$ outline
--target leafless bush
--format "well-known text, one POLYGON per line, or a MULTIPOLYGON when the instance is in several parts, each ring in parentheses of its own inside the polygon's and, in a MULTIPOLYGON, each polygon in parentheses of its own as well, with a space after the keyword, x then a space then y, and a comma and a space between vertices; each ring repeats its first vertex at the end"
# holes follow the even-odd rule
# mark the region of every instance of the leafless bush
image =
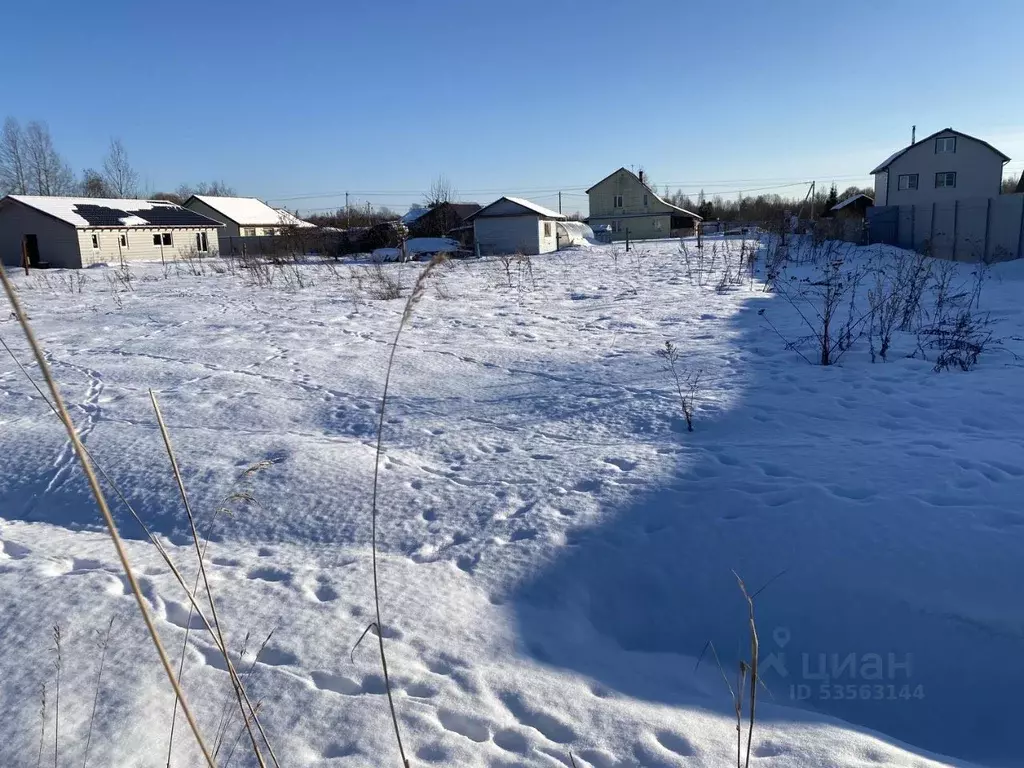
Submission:
POLYGON ((195 276, 205 276, 204 255, 194 245, 187 248, 179 249, 176 264, 180 264, 185 269, 186 273, 195 276))
POLYGON ((499 257, 499 261, 503 269, 508 287, 517 291, 521 301, 526 291, 536 289, 536 281, 531 257, 525 253, 520 251, 513 254, 507 254, 499 257))
POLYGON ((680 408, 686 422, 688 432, 694 432, 693 424, 696 400, 699 391, 700 381, 702 373, 701 369, 691 370, 685 369, 679 364, 680 358, 680 352, 670 341, 666 341, 664 347, 655 352, 665 363, 666 370, 672 375, 679 400, 680 408))
POLYGON ((372 299, 379 300, 393 300, 403 297, 403 288, 400 277, 400 273, 386 268, 381 264, 374 264, 365 268, 357 280, 360 288, 365 290, 372 299))
MULTIPOLYGON (((854 342, 863 332, 863 326, 870 316, 870 312, 860 312, 856 305, 857 290, 865 274, 865 269, 856 267, 845 268, 843 259, 836 259, 823 265, 817 277, 789 286, 777 280, 776 291, 794 307, 811 334, 808 338, 814 340, 817 350, 816 357, 822 366, 834 365, 851 348, 854 342), (847 304, 847 315, 845 320, 841 319, 840 311, 847 304)), ((789 346, 797 350, 800 342, 789 342, 789 346)), ((763 309, 760 314, 765 317, 763 309)))
POLYGON ((933 324, 919 330, 919 350, 930 348, 938 351, 934 367, 936 372, 958 369, 967 373, 975 367, 980 357, 994 341, 990 315, 973 312, 969 307, 957 311, 933 324))

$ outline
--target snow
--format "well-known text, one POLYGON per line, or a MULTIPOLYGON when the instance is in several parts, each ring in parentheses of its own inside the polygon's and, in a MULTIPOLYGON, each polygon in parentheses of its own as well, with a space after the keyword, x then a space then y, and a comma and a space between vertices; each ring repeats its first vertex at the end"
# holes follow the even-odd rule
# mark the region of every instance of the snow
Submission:
MULTIPOLYGON (((497 201, 506 200, 527 209, 544 217, 554 219, 565 219, 566 217, 562 214, 522 198, 506 196, 497 201)), ((470 216, 468 221, 482 215, 491 206, 486 206, 470 216)))
POLYGON ((269 227, 284 226, 310 227, 315 226, 297 218, 286 210, 273 208, 257 198, 245 197, 229 197, 202 195, 192 196, 239 225, 252 226, 265 226, 269 227))
POLYGON ((408 225, 414 222, 430 211, 430 209, 425 207, 423 208, 413 208, 401 217, 402 224, 408 225))
MULTIPOLYGON (((1023 580, 1024 404, 1020 402, 1021 264, 996 265, 980 299, 1006 343, 969 373, 934 373, 932 362, 908 358, 915 340, 899 333, 888 362, 872 364, 865 346, 855 346, 836 367, 808 366, 766 323, 791 340, 807 333, 795 308, 748 276, 718 289, 718 275, 696 279, 673 240, 548 254, 511 269, 499 259, 474 259, 438 267, 399 342, 385 423, 381 466, 380 569, 386 642, 403 737, 413 766, 560 766, 625 766, 723 766, 735 761, 735 719, 722 676, 704 646, 711 639, 730 679, 749 650, 745 611, 733 570, 755 591, 765 687, 759 697, 752 763, 766 768, 1017 764, 1015 693, 1023 681, 1023 580), (692 434, 685 431, 672 378, 655 352, 668 340, 704 379, 692 434), (819 664, 839 673, 824 689, 819 664), (878 662, 884 679, 863 677, 878 662)), ((192 578, 196 575, 184 516, 149 404, 149 387, 159 399, 201 528, 214 533, 206 561, 231 649, 247 646, 243 667, 273 629, 247 685, 279 757, 286 766, 376 766, 398 762, 375 642, 348 653, 372 617, 369 502, 379 401, 389 349, 404 303, 369 299, 364 265, 288 265, 269 287, 256 287, 232 261, 180 268, 133 264, 132 292, 83 271, 80 289, 59 271, 12 274, 84 441, 192 578), (258 501, 217 516, 227 497, 242 490, 258 501)), ((0 765, 34 764, 39 741, 39 687, 46 681, 53 749, 51 625, 63 627, 60 764, 79 764, 87 737, 99 658, 97 639, 114 617, 89 765, 164 765, 172 699, 60 425, 10 358, 0 356, 0 684, 0 765)), ((177 660, 187 621, 186 598, 121 504, 113 507, 168 652, 177 660)), ((211 742, 229 684, 208 632, 192 624, 183 685, 211 742)), ((31 359, 15 321, 1 314, 0 336, 26 364, 31 359)), ((200 764, 179 717, 174 765, 200 764)), ((734 257, 745 241, 707 237, 704 252, 734 257)), ((850 260, 891 260, 900 252, 879 246, 848 250, 850 260)), ((423 265, 384 265, 408 291, 423 265)), ((808 265, 783 276, 793 286, 814 272, 808 265)), ((241 744, 232 764, 247 765, 241 744)))
MULTIPOLYGON (((129 199, 85 198, 19 195, 9 195, 9 197, 75 226, 87 228, 92 226, 89 221, 76 212, 76 206, 84 205, 108 207, 131 214, 139 214, 159 207, 179 208, 171 202, 129 199)), ((149 227, 153 225, 143 217, 132 215, 120 220, 124 226, 144 226, 149 227)))
POLYGON ((450 253, 458 251, 461 247, 458 241, 450 238, 438 237, 424 237, 420 238, 411 238, 406 241, 406 247, 408 252, 413 253, 450 253))

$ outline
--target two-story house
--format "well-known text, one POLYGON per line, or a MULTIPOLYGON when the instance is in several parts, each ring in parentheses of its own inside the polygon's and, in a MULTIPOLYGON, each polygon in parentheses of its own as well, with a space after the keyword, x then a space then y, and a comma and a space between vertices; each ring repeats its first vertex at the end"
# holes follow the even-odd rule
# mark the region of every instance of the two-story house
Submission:
POLYGON ((692 234, 696 223, 702 219, 699 215, 666 202, 651 189, 642 177, 623 167, 617 170, 587 190, 590 214, 588 220, 590 226, 603 225, 611 226, 611 240, 625 240, 628 233, 629 239, 650 239, 681 236, 692 234))
POLYGON ((960 132, 947 128, 899 150, 872 171, 875 178, 875 193, 874 202, 875 206, 910 205, 927 205, 973 198, 985 198, 999 196, 1004 166, 1010 158, 984 141, 960 132))

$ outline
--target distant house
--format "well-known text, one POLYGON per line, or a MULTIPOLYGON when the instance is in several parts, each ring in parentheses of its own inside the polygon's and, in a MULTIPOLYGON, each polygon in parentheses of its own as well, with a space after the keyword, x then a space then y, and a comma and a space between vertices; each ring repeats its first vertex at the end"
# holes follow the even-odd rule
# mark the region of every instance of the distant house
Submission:
POLYGON ((830 218, 845 219, 850 218, 863 219, 866 217, 867 209, 874 205, 873 199, 867 195, 863 194, 856 194, 847 198, 833 206, 826 214, 826 218, 830 218))
POLYGON ((84 198, 8 195, 0 199, 0 259, 4 264, 17 265, 21 263, 23 248, 31 265, 64 268, 78 268, 95 263, 118 262, 122 260, 168 260, 183 254, 216 254, 219 249, 219 222, 170 202, 159 200, 84 198))
POLYGON ((314 228, 313 224, 299 219, 284 209, 275 209, 257 198, 193 195, 184 202, 184 207, 220 222, 224 225, 222 237, 259 237, 279 235, 283 232, 295 229, 314 228))
POLYGON ((444 202, 429 208, 414 209, 401 218, 408 229, 411 237, 446 237, 453 231, 464 226, 469 216, 481 209, 480 205, 474 202, 464 203, 444 202))
POLYGON ((566 220, 566 216, 523 199, 511 197, 503 197, 469 215, 466 220, 474 226, 474 239, 482 255, 518 253, 534 255, 556 251, 558 246, 555 222, 566 220))
POLYGON ((875 205, 881 206, 947 203, 972 198, 988 198, 1000 195, 1004 166, 1010 158, 984 141, 947 127, 894 153, 872 171, 875 178, 875 205))
POLYGON ((590 212, 588 222, 592 227, 606 225, 610 227, 612 241, 626 239, 627 233, 631 239, 649 239, 680 236, 692 233, 696 223, 702 218, 697 214, 683 209, 664 200, 655 193, 640 176, 623 167, 617 170, 587 190, 590 212))

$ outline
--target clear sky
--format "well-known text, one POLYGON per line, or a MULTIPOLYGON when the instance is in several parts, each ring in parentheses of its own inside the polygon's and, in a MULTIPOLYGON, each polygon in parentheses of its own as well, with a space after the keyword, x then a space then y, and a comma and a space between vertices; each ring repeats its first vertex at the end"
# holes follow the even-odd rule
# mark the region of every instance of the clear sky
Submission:
MULTIPOLYGON (((464 199, 485 203, 507 192, 554 206, 561 188, 565 211, 586 210, 584 189, 620 166, 644 167, 658 186, 734 194, 813 178, 824 184, 869 184, 871 167, 908 142, 912 123, 921 137, 947 126, 984 138, 1013 158, 1008 170, 1024 170, 1024 65, 1020 49, 1024 18, 1023 0, 862 0, 855 2, 624 0, 490 2, 486 0, 359 0, 159 2, 41 0, 4 4, 4 75, 0 82, 0 115, 48 121, 57 147, 77 169, 98 165, 111 136, 122 138, 149 191, 172 189, 183 182, 222 179, 239 192, 305 211, 336 207, 350 190, 353 202, 369 201, 404 211, 443 172, 464 199)), ((772 191, 803 195, 797 186, 772 191)))

